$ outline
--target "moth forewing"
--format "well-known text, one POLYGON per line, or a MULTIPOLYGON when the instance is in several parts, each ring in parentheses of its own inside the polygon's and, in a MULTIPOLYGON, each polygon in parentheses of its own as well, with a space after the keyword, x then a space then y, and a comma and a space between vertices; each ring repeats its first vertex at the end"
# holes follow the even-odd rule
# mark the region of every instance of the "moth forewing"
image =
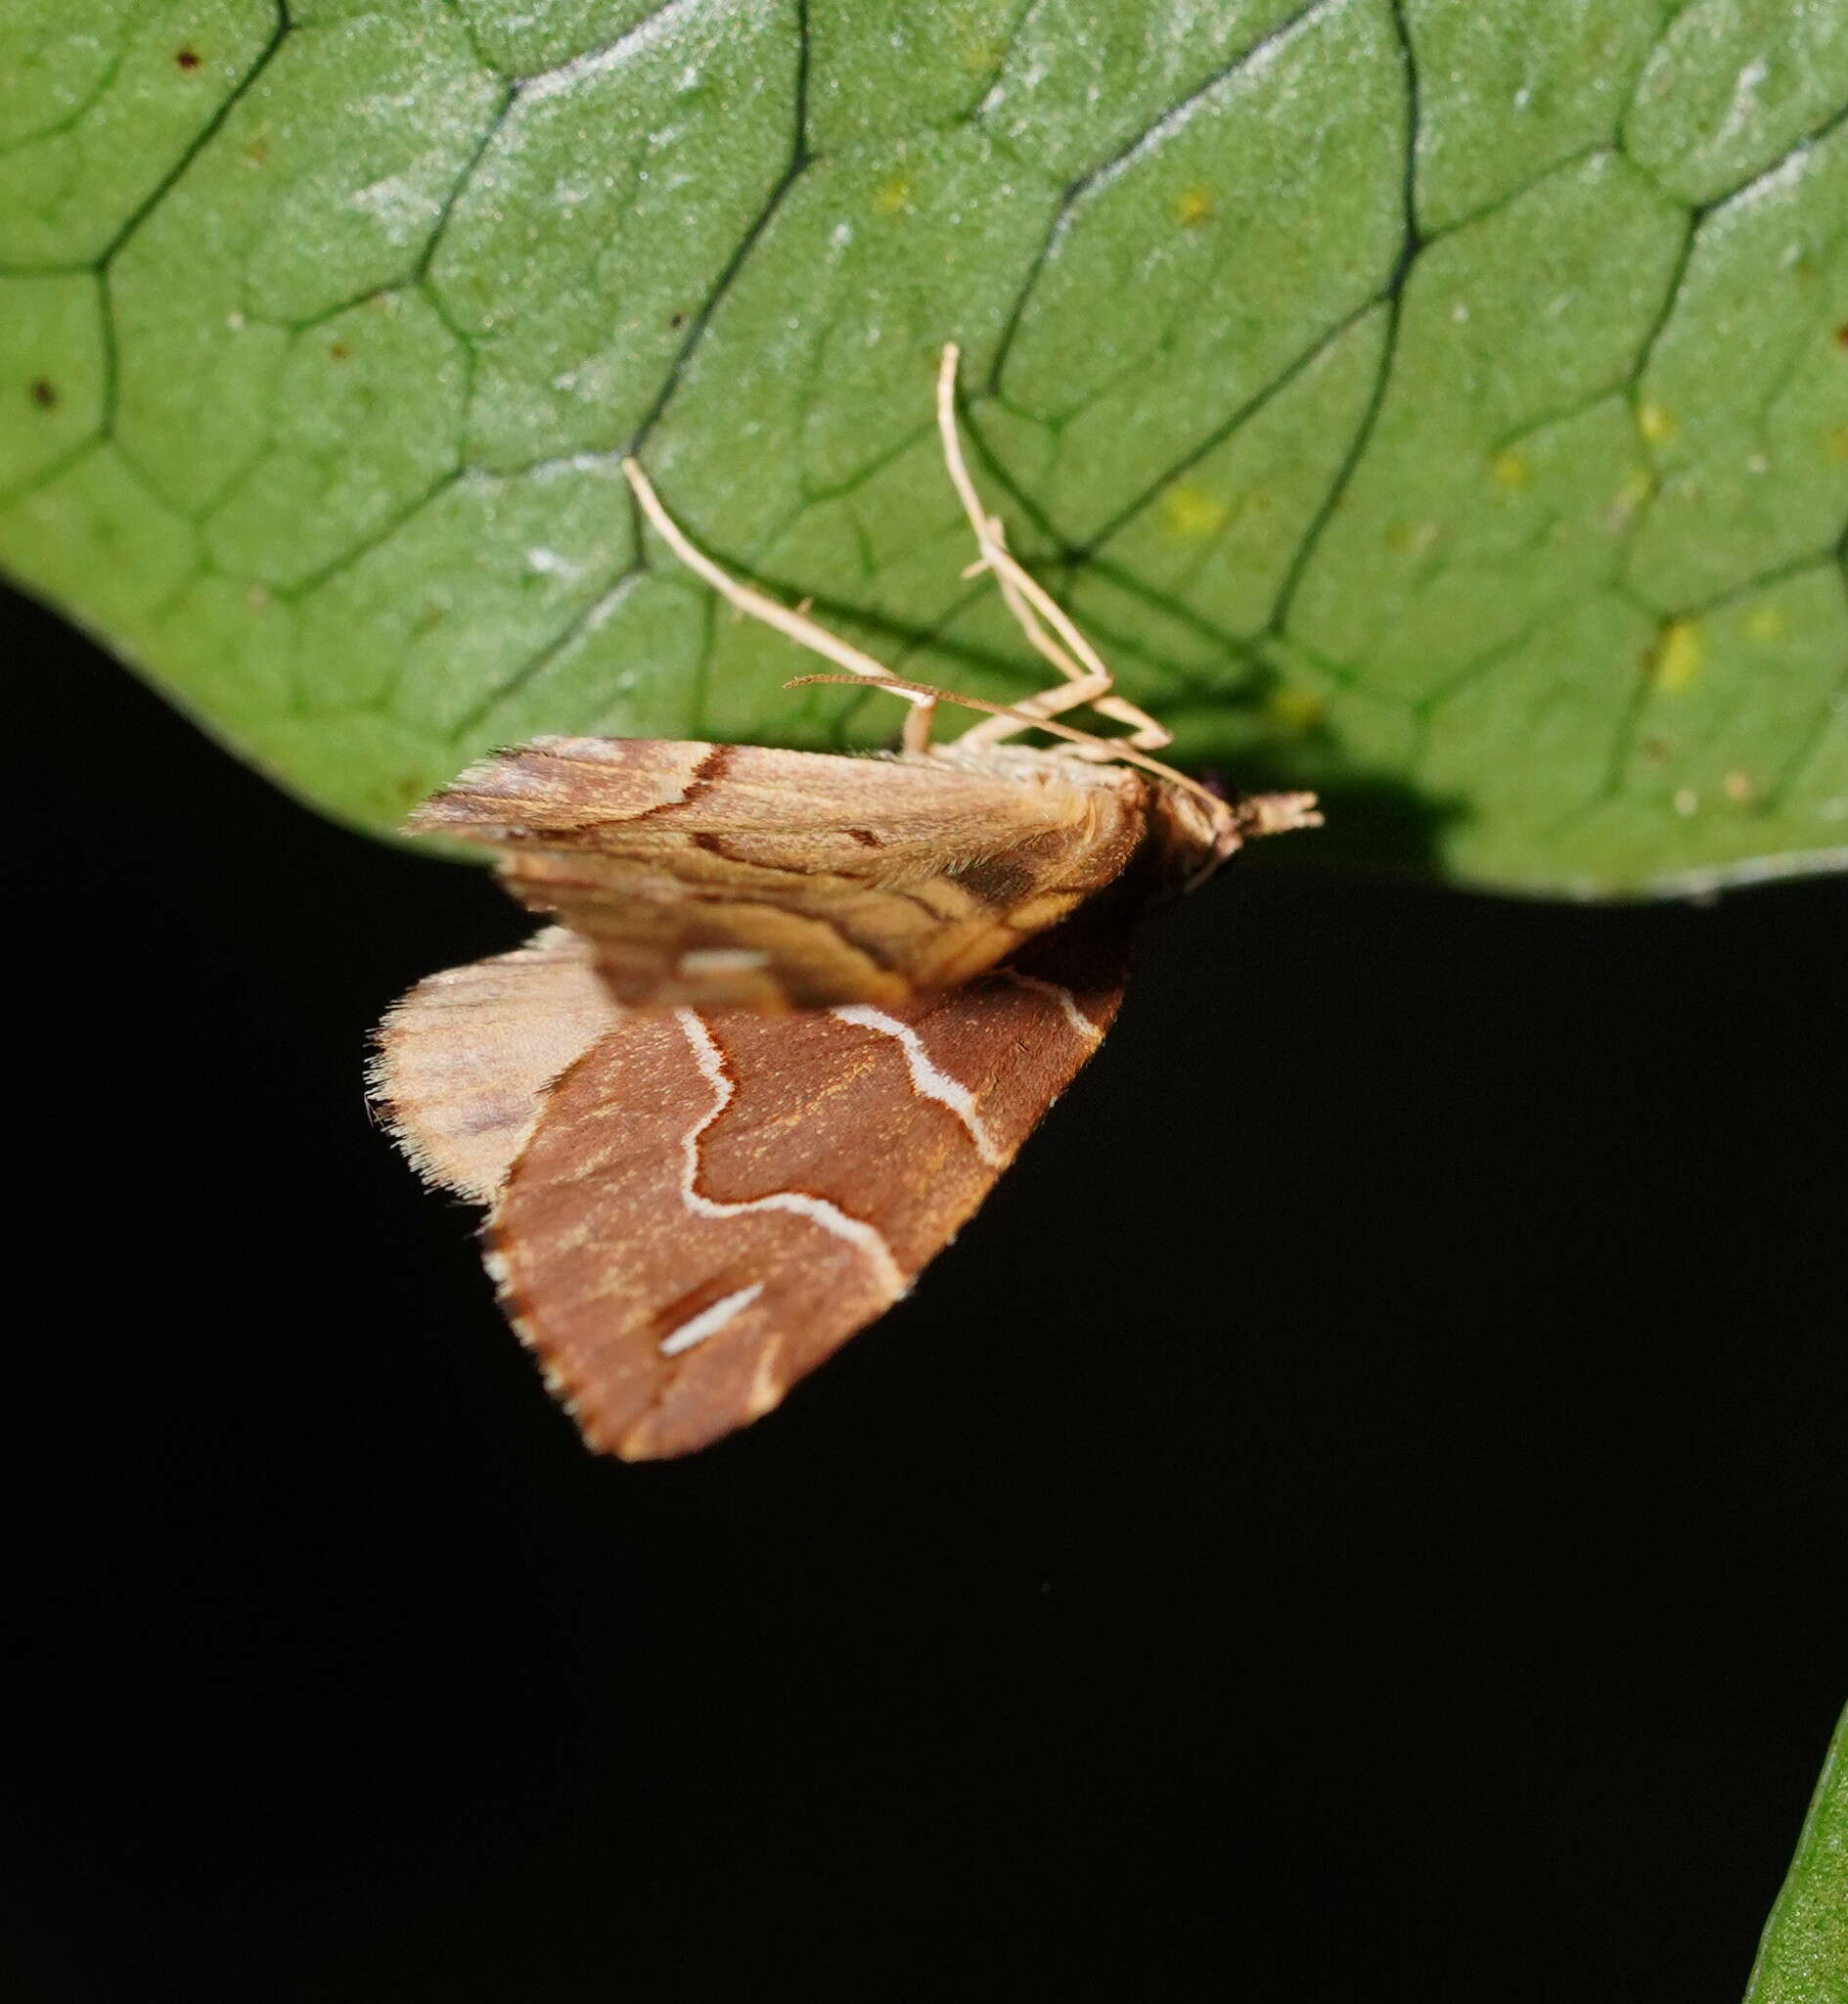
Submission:
POLYGON ((980 1203, 1048 1108, 1090 1056, 1120 1002, 1125 945, 1121 925, 1052 938, 1015 966, 891 1011, 853 1004, 772 1019, 744 1011, 629 1013, 559 1080, 499 1196, 487 1226, 489 1259, 508 1312, 592 1445, 633 1459, 677 1454, 701 1446, 770 1410, 792 1385, 900 1297, 980 1203))

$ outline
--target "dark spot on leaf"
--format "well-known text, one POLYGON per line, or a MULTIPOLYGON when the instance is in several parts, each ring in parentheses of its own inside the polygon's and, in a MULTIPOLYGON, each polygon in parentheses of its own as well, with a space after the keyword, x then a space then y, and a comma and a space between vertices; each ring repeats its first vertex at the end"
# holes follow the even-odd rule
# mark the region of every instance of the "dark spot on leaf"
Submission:
POLYGON ((853 827, 845 831, 852 840, 865 846, 876 847, 882 846, 880 839, 871 831, 863 828, 853 827))
POLYGON ((336 342, 331 343, 328 351, 330 358, 336 361, 342 361, 348 358, 351 352, 347 344, 341 342, 336 342))
POLYGON ((1848 350, 1848 322, 1844 322, 1835 329, 1835 339, 1837 342, 1844 350, 1848 350))
POLYGON ((29 392, 35 405, 41 409, 52 409, 59 401, 58 392, 54 385, 48 379, 38 378, 31 384, 29 392))
POLYGON ((684 326, 687 316, 684 311, 677 311, 669 316, 668 325, 670 329, 676 330, 684 326))
POLYGON ((199 68, 202 60, 198 53, 190 47, 183 47, 176 54, 174 59, 178 68, 184 71, 190 71, 199 68))

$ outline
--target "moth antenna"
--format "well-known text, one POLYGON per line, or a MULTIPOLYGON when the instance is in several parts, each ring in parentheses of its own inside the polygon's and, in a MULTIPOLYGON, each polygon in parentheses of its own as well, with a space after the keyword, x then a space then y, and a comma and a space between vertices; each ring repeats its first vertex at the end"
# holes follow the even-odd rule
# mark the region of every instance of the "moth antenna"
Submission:
MULTIPOLYGON (((849 670, 849 676, 807 679, 844 681, 856 678, 880 681, 900 690, 901 685, 885 665, 840 639, 814 620, 736 579, 693 544, 670 516, 636 459, 624 458, 620 467, 647 518, 681 562, 738 611, 777 630, 800 646, 849 670)), ((913 706, 913 716, 906 721, 906 750, 925 750, 934 697, 902 684, 905 700, 913 706)))

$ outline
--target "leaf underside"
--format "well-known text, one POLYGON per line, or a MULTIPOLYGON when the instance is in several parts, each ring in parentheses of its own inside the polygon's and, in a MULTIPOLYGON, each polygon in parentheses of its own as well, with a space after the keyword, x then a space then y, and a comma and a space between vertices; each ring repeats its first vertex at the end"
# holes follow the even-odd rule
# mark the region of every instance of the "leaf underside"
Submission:
POLYGON ((705 546, 913 674, 1006 700, 1042 680, 991 592, 958 576, 970 552, 929 426, 934 351, 960 340, 976 471, 1014 537, 1195 763, 1237 782, 1323 789, 1330 832, 1292 848, 1501 886, 1602 894, 1848 863, 1848 14, 1836 0, 1324 0, 1320 2, 679 0, 11 0, 0 23, 0 563, 97 633, 244 754, 327 810, 381 832, 480 750, 548 730, 837 747, 890 742, 890 699, 780 685, 802 665, 782 640, 730 619, 639 527, 616 462, 633 449, 705 546))
POLYGON ((1835 1731, 1784 1885, 1768 1921, 1746 1993, 1745 2004, 1837 2004, 1848 1992, 1848 1717, 1846 1713, 1835 1731))

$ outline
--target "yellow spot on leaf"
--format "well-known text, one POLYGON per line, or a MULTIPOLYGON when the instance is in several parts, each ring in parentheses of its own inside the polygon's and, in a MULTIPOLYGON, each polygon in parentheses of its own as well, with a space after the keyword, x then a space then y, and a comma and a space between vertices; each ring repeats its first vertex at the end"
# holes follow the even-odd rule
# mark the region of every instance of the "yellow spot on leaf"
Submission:
POLYGON ((1693 789, 1684 787, 1675 794, 1673 803, 1676 812, 1685 817, 1690 817, 1698 811, 1699 803, 1699 796, 1693 789))
POLYGON ((1766 606, 1754 613, 1747 623, 1747 635, 1756 642, 1774 642, 1782 637, 1785 630, 1784 618, 1780 609, 1766 606))
POLYGON ((880 214, 892 215, 908 210, 911 205, 912 190, 909 181, 902 177, 894 177, 880 186, 875 197, 875 206, 880 214))
POLYGON ((1498 454, 1490 463, 1490 475, 1496 485, 1510 491, 1517 491, 1525 488, 1531 483, 1532 472, 1531 463, 1524 454, 1510 449, 1498 454))
POLYGON ((1825 433, 1824 438, 1825 449, 1828 456, 1837 461, 1848 462, 1848 424, 1834 428, 1825 433))
POLYGON ((1202 184, 1195 184, 1181 192, 1175 203, 1174 209, 1176 220, 1184 227, 1197 227, 1212 219, 1216 213, 1216 205, 1212 189, 1202 184))
POLYGON ((1160 510, 1163 526, 1171 536, 1186 540, 1206 540, 1224 526, 1230 513, 1227 505, 1197 485, 1183 483, 1170 488, 1163 496, 1160 510))
POLYGON ((1639 468, 1626 480, 1615 496, 1605 517, 1605 524, 1612 533, 1620 533, 1626 528, 1644 503, 1647 500, 1655 484, 1654 478, 1647 470, 1639 468))
POLYGON ((1725 774, 1722 783, 1722 788, 1728 798, 1738 805, 1749 805, 1756 797, 1756 788, 1748 775, 1741 770, 1734 769, 1725 774))
POLYGON ((1705 641, 1698 624, 1691 620, 1672 620, 1662 629, 1653 656, 1653 680, 1658 689, 1667 694, 1681 693, 1690 687, 1697 678, 1704 660, 1705 641))
POLYGON ((1427 521, 1420 523, 1395 523, 1387 528, 1384 539, 1388 552, 1396 556, 1418 557, 1429 550, 1441 533, 1441 524, 1427 521))
POLYGON ((1646 441, 1652 444, 1660 444, 1673 437, 1677 430, 1676 422, 1669 412, 1660 405, 1646 400, 1639 406, 1636 419, 1638 431, 1646 441))
POLYGON ((1276 688, 1267 694, 1263 703, 1264 711, 1272 721, 1292 734, 1302 736, 1312 733, 1325 723, 1327 716, 1327 702, 1313 691, 1285 686, 1276 688))

